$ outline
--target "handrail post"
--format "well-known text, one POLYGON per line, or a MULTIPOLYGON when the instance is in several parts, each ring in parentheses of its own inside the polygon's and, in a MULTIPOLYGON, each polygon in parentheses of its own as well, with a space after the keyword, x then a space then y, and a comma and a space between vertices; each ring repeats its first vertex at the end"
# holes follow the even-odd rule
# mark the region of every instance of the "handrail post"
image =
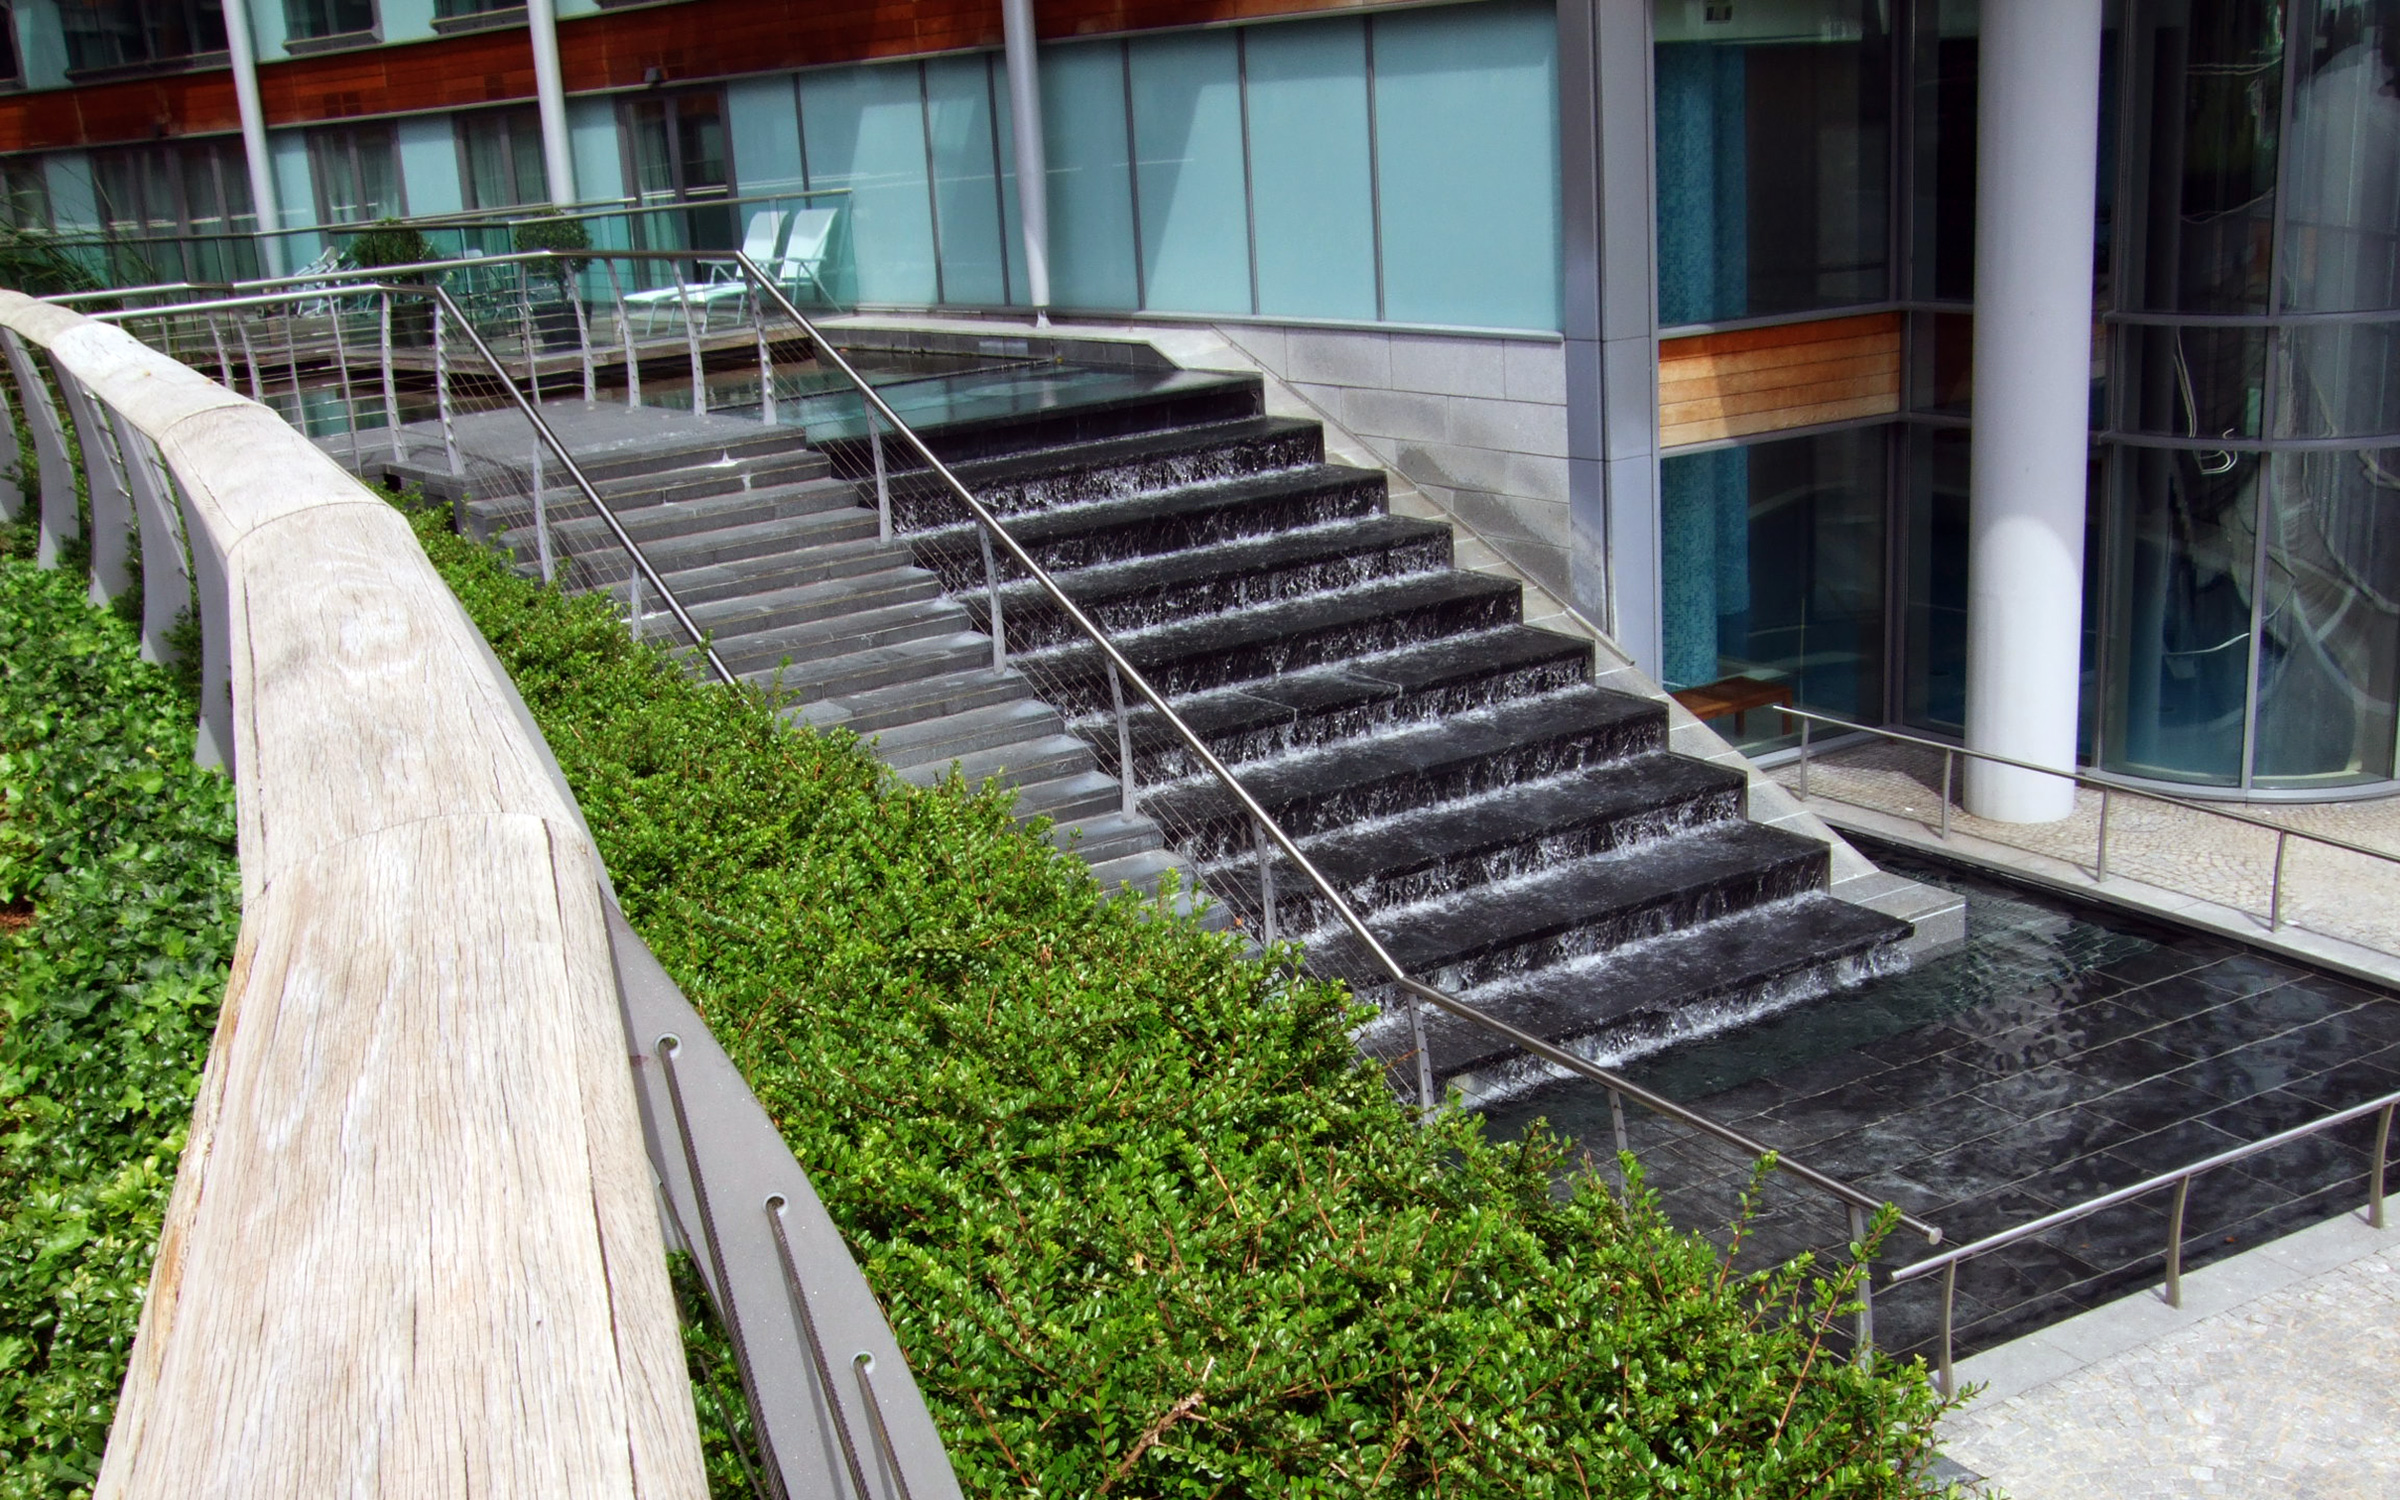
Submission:
POLYGON ((2385 1177, 2395 1106, 2387 1103, 2379 1113, 2371 1164, 2368 1205, 2368 1221, 2371 1227, 2381 1230, 2385 1225, 2385 1177))
POLYGON ((1860 1270, 1858 1286, 1859 1302, 1855 1326, 1855 1363, 1863 1370, 1872 1368, 1874 1334, 1873 1311, 1873 1263, 1863 1253, 1868 1238, 1869 1226, 1866 1210, 1852 1203, 1848 1211, 1853 1253, 1860 1270))
MULTIPOLYGON (((878 415, 870 408, 865 410, 875 487, 879 541, 887 544, 893 539, 894 527, 886 457, 878 415)), ((990 548, 988 538, 985 544, 987 571, 990 563, 990 548)))
POLYGON ((2289 834, 2287 830, 2278 830, 2270 893, 2270 931, 2280 931, 2283 900, 2283 881, 2289 834))
POLYGON ((1804 801, 1809 797, 1810 741, 1812 721, 1804 716, 1801 721, 1797 785, 1798 796, 1804 801))
POLYGON ((1956 1396, 1953 1326, 1958 1260, 1945 1263, 1941 1296, 1938 1388, 1944 1397, 1956 1396))
POLYGON ((544 455, 540 435, 536 432, 533 436, 530 473, 531 492, 536 532, 540 574, 545 587, 555 582, 554 552, 547 512, 544 476, 544 455))
POLYGON ((2182 1307, 2181 1291, 2182 1247, 2188 1193, 2192 1177, 2188 1173, 2177 1179, 2170 1215, 2168 1244, 2166 1254, 2165 1299, 2170 1307, 2182 1307))
POLYGON ((761 418, 763 425, 770 427, 776 426, 776 392, 761 299, 751 296, 746 298, 750 306, 761 382, 761 418))
POLYGON ((589 316, 584 303, 582 277, 580 270, 562 270, 561 289, 575 316, 581 367, 583 398, 588 404, 597 400, 597 379, 589 316))
POLYGON ((214 348, 219 368, 220 383, 229 390, 234 389, 234 379, 228 351, 216 313, 205 314, 206 323, 214 348))
MULTIPOLYGON (((692 393, 692 406, 696 415, 705 415, 707 411, 702 345, 699 331, 693 320, 691 305, 684 278, 677 272, 677 297, 686 331, 692 393)), ((696 271, 698 263, 696 259, 693 263, 696 271)))
POLYGON ((990 530, 976 521, 986 578, 992 643, 992 669, 996 672, 1004 670, 1006 663, 1005 630, 1002 598, 990 530))
POLYGON ((379 326, 382 396, 392 456, 395 463, 403 461, 405 456, 396 388, 393 336, 393 295, 387 291, 380 293, 379 326))
POLYGON ((2102 785, 2097 838, 2095 873, 2095 884, 2104 883, 2107 877, 2108 823, 2112 802, 2111 788, 2102 785))
POLYGON ((1120 759, 1121 809, 1124 816, 1131 819, 1137 812, 1137 778, 1133 755, 1129 721, 1124 699, 1122 675, 1112 662, 1109 669, 1112 704, 1120 759))
POLYGON ((438 418, 449 471, 453 477, 463 476, 463 463, 454 430, 445 339, 446 305, 448 298, 435 301, 432 314, 432 333, 438 418))
POLYGON ((1950 834, 1951 808, 1953 797, 1955 754, 1950 747, 1945 746, 1943 756, 1943 775, 1940 813, 1939 836, 1942 842, 1946 843, 1950 834))
POLYGON ((1430 1058, 1429 1044, 1424 1025, 1423 998, 1412 986, 1403 985, 1407 997, 1409 1022, 1416 1063, 1417 1088, 1421 1118, 1430 1118, 1437 1104, 1430 1058))
POLYGON ((1606 1090, 1611 1119, 1612 1134, 1616 1155, 1616 1172, 1621 1190, 1630 1186, 1624 1158, 1630 1153, 1629 1134, 1622 1095, 1619 1090, 1611 1087, 1606 1090))
POLYGON ((517 267, 520 337, 526 363, 528 388, 537 404, 541 398, 538 374, 538 358, 530 298, 530 269, 521 263, 517 267))
POLYGON ((1262 918, 1260 938, 1262 945, 1272 945, 1277 939, 1277 897, 1267 835, 1264 823, 1253 819, 1254 844, 1259 880, 1262 918))
POLYGON ((602 257, 602 263, 610 284, 620 342, 624 352, 627 374, 628 406, 634 408, 641 407, 641 377, 639 356, 623 297, 622 284, 612 258, 602 257))
POLYGON ((359 443, 359 423, 354 401, 354 388, 348 364, 339 295, 328 299, 332 312, 331 320, 344 421, 348 432, 353 471, 361 471, 363 467, 359 443))

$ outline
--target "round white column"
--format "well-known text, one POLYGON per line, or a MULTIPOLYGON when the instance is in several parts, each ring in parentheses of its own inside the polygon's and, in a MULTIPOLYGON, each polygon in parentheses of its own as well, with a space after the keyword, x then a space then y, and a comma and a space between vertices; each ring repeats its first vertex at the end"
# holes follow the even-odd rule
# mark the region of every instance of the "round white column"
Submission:
MULTIPOLYGON (((2075 764, 2080 657, 2102 0, 2004 0, 1981 13, 1966 732, 1967 747, 2066 770, 2075 764)), ((2073 784, 2033 771, 1969 762, 1965 806, 1979 816, 2012 823, 2065 818, 2073 808, 2073 784)))
POLYGON ((553 204, 564 208, 577 202, 571 141, 568 125, 557 31, 555 0, 527 0, 528 20, 536 83, 537 112, 543 141, 546 186, 553 204))

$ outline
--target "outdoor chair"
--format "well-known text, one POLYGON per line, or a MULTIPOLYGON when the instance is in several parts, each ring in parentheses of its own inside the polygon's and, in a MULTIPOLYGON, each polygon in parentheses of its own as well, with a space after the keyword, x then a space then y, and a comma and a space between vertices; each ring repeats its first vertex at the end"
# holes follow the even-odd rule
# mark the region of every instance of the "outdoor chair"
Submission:
MULTIPOLYGON (((644 313, 644 335, 654 332, 655 319, 662 309, 679 308, 688 301, 701 309, 703 333, 707 328, 707 316, 716 301, 744 296, 747 287, 737 268, 713 266, 708 281, 680 282, 663 287, 624 294, 623 303, 644 313)), ((753 260, 763 262, 775 257, 787 214, 780 210, 762 210, 751 217, 741 251, 753 260)))

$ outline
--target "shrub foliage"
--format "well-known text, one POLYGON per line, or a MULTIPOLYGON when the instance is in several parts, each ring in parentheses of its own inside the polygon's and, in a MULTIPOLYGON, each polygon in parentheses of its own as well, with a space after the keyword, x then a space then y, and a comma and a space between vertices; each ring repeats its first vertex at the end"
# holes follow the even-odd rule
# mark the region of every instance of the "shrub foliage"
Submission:
POLYGON ((1824 1347, 1850 1284, 1795 1268, 1735 1274, 1707 1242, 1674 1230, 1639 1186, 1621 1197, 1571 1166, 1555 1137, 1489 1143, 1463 1112, 1420 1127, 1346 1038, 1358 1014, 1342 990, 1301 975, 1288 948, 1262 961, 1155 900, 1103 900, 1083 867, 1012 821, 1006 797, 956 783, 925 791, 894 782, 850 736, 787 731, 768 701, 695 683, 626 633, 598 601, 541 591, 425 516, 421 536, 514 677, 574 786, 632 919, 740 1065, 806 1167, 883 1303, 972 1495, 1916 1496, 1939 1402, 1915 1364, 1862 1372, 1824 1347))
POLYGON ((160 669, 140 662, 135 632, 114 613, 89 607, 77 573, 35 569, 18 533, 0 551, 0 1500, 85 1494, 104 1444, 233 946, 239 902, 231 783, 192 765, 191 710, 160 669))

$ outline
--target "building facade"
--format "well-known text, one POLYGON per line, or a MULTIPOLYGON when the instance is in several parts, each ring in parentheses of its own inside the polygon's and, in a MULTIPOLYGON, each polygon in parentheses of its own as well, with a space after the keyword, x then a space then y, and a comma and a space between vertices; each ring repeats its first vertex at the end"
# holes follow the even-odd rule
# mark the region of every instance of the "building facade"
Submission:
MULTIPOLYGON (((1314 0, 1039 0, 1033 117, 1044 157, 1048 302, 1054 315, 1212 322, 1679 689, 1750 677, 1820 711, 2215 795, 2326 797, 2394 790, 2400 681, 2400 0, 1958 0, 1498 0, 1382 7, 1314 0)), ((0 105, 0 189, 18 227, 182 248, 169 273, 216 280, 305 263, 335 225, 554 202, 676 202, 841 189, 861 306, 1024 312, 1033 299, 1000 0, 536 0, 13 0, 0 105)))

